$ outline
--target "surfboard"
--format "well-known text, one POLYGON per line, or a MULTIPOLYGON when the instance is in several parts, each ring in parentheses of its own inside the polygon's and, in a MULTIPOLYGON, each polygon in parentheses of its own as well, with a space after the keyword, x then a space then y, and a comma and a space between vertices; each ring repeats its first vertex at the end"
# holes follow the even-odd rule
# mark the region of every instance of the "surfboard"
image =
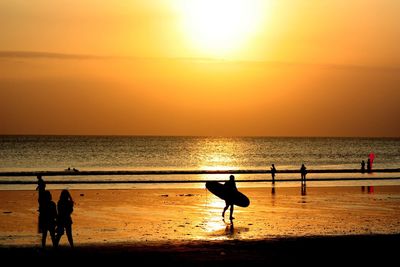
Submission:
POLYGON ((250 203, 250 202, 249 198, 242 193, 238 191, 233 192, 229 192, 224 186, 224 185, 218 182, 214 181, 208 181, 210 182, 206 182, 206 188, 212 193, 218 197, 222 199, 230 202, 235 205, 242 207, 248 207, 250 203))

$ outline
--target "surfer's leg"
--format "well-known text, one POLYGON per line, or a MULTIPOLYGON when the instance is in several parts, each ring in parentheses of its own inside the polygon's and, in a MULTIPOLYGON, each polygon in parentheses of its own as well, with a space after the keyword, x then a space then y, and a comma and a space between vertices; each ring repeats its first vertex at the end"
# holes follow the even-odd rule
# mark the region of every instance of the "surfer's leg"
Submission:
POLYGON ((226 202, 226 205, 223 210, 222 215, 223 218, 225 215, 226 210, 227 210, 229 206, 226 202))
POLYGON ((231 206, 230 211, 230 220, 232 221, 234 219, 233 214, 234 209, 234 205, 232 204, 233 205, 229 205, 231 206))

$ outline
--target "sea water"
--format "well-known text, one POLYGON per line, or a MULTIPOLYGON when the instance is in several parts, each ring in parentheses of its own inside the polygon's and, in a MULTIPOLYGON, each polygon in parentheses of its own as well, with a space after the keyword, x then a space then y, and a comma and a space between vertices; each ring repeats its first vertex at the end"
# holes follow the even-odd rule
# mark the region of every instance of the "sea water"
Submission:
MULTIPOLYGON (((400 168, 400 138, 330 138, 308 137, 177 137, 155 136, 0 136, 0 172, 13 171, 62 171, 69 168, 81 171, 110 170, 244 170, 269 170, 272 163, 280 170, 299 170, 302 163, 309 169, 358 169, 362 160, 366 162, 370 153, 375 155, 373 168, 385 169, 390 168, 400 168)), ((68 179, 75 179, 108 180, 110 184, 101 186, 114 188, 112 182, 119 179, 144 180, 155 180, 220 179, 227 179, 226 175, 174 175, 173 177, 163 176, 115 176, 73 177, 68 179)), ((313 175, 309 174, 307 178, 324 177, 341 178, 358 176, 363 177, 358 174, 343 174, 313 175)), ((237 175, 236 179, 270 179, 270 174, 261 175, 237 175)), ((3 180, 35 180, 35 177, 0 177, 3 180)), ((298 174, 278 174, 276 179, 285 178, 297 178, 298 174)), ((373 174, 375 178, 395 176, 399 174, 373 174)), ((48 180, 57 180, 66 179, 65 177, 44 177, 48 180)), ((399 181, 389 181, 389 184, 399 184, 399 181)), ((355 182, 345 182, 353 186, 355 182)), ((8 186, 0 185, 0 189, 8 186)))

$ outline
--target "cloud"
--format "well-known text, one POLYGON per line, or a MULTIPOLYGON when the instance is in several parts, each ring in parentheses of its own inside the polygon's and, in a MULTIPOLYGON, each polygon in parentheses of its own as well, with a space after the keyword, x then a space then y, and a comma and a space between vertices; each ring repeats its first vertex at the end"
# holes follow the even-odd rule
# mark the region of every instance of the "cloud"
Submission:
POLYGON ((108 58, 108 57, 92 55, 76 54, 57 53, 47 52, 24 51, 0 51, 0 58, 33 58, 31 59, 37 58, 58 59, 101 59, 108 58))
POLYGON ((289 62, 279 61, 261 61, 231 60, 214 58, 194 57, 163 57, 165 58, 150 57, 114 56, 97 55, 83 54, 74 54, 50 52, 28 51, 0 51, 0 59, 5 58, 17 58, 40 59, 42 58, 47 59, 72 60, 97 60, 101 59, 120 60, 129 60, 162 61, 176 61, 200 63, 231 64, 249 65, 261 67, 316 67, 322 69, 341 69, 364 70, 387 71, 393 71, 397 72, 400 71, 400 66, 383 66, 361 65, 342 64, 320 63, 289 62))

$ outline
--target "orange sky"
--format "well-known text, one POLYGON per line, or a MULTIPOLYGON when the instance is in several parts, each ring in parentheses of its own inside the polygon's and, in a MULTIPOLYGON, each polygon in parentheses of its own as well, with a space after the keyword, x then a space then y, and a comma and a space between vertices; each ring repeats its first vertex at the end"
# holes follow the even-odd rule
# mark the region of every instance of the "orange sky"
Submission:
POLYGON ((194 135, 321 136, 400 136, 400 126, 398 119, 400 112, 400 55, 398 47, 400 39, 400 24, 398 20, 399 0, 372 1, 364 0, 345 1, 227 0, 89 1, 34 1, 2 0, 0 6, 0 134, 92 134, 157 135, 194 135))

